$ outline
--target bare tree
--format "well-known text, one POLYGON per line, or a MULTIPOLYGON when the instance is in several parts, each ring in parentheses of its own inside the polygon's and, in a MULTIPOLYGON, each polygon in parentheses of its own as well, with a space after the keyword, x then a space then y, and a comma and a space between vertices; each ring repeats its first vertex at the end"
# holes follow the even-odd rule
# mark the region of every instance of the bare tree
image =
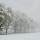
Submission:
POLYGON ((26 13, 22 13, 18 11, 16 12, 15 13, 14 21, 15 20, 13 27, 14 25, 14 32, 17 33, 26 33, 24 32, 28 33, 26 32, 31 32, 30 27, 31 27, 30 23, 31 25, 31 20, 28 19, 30 18, 26 17, 28 16, 24 14, 26 13))

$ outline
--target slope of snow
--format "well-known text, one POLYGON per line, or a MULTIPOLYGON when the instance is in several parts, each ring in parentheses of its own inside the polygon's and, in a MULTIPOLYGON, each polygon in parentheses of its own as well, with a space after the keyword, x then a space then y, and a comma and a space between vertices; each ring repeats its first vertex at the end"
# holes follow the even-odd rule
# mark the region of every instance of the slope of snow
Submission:
POLYGON ((0 40, 40 40, 40 33, 24 33, 22 34, 17 34, 5 35, 0 35, 0 40))

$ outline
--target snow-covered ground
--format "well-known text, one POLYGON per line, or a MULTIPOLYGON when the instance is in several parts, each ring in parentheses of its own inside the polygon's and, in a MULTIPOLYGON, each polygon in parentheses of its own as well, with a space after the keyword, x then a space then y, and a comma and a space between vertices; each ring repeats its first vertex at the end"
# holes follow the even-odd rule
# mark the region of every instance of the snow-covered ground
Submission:
POLYGON ((40 33, 23 33, 21 34, 17 34, 5 35, 0 35, 0 40, 40 40, 40 33))

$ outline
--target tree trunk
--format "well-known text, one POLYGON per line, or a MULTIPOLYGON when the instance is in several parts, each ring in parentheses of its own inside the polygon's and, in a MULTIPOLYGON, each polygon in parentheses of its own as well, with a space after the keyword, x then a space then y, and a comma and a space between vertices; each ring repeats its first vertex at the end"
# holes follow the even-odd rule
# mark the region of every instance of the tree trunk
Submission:
POLYGON ((6 29, 6 36, 7 34, 7 27, 6 29))

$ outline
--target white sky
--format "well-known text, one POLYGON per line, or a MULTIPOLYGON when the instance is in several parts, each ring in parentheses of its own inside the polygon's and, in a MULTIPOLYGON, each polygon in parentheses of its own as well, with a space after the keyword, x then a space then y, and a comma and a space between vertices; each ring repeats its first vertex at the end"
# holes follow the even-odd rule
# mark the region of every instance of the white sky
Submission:
POLYGON ((17 11, 15 10, 19 10, 25 13, 27 13, 28 16, 32 18, 39 23, 40 23, 40 0, 0 0, 0 3, 4 3, 9 6, 14 10, 17 11))

